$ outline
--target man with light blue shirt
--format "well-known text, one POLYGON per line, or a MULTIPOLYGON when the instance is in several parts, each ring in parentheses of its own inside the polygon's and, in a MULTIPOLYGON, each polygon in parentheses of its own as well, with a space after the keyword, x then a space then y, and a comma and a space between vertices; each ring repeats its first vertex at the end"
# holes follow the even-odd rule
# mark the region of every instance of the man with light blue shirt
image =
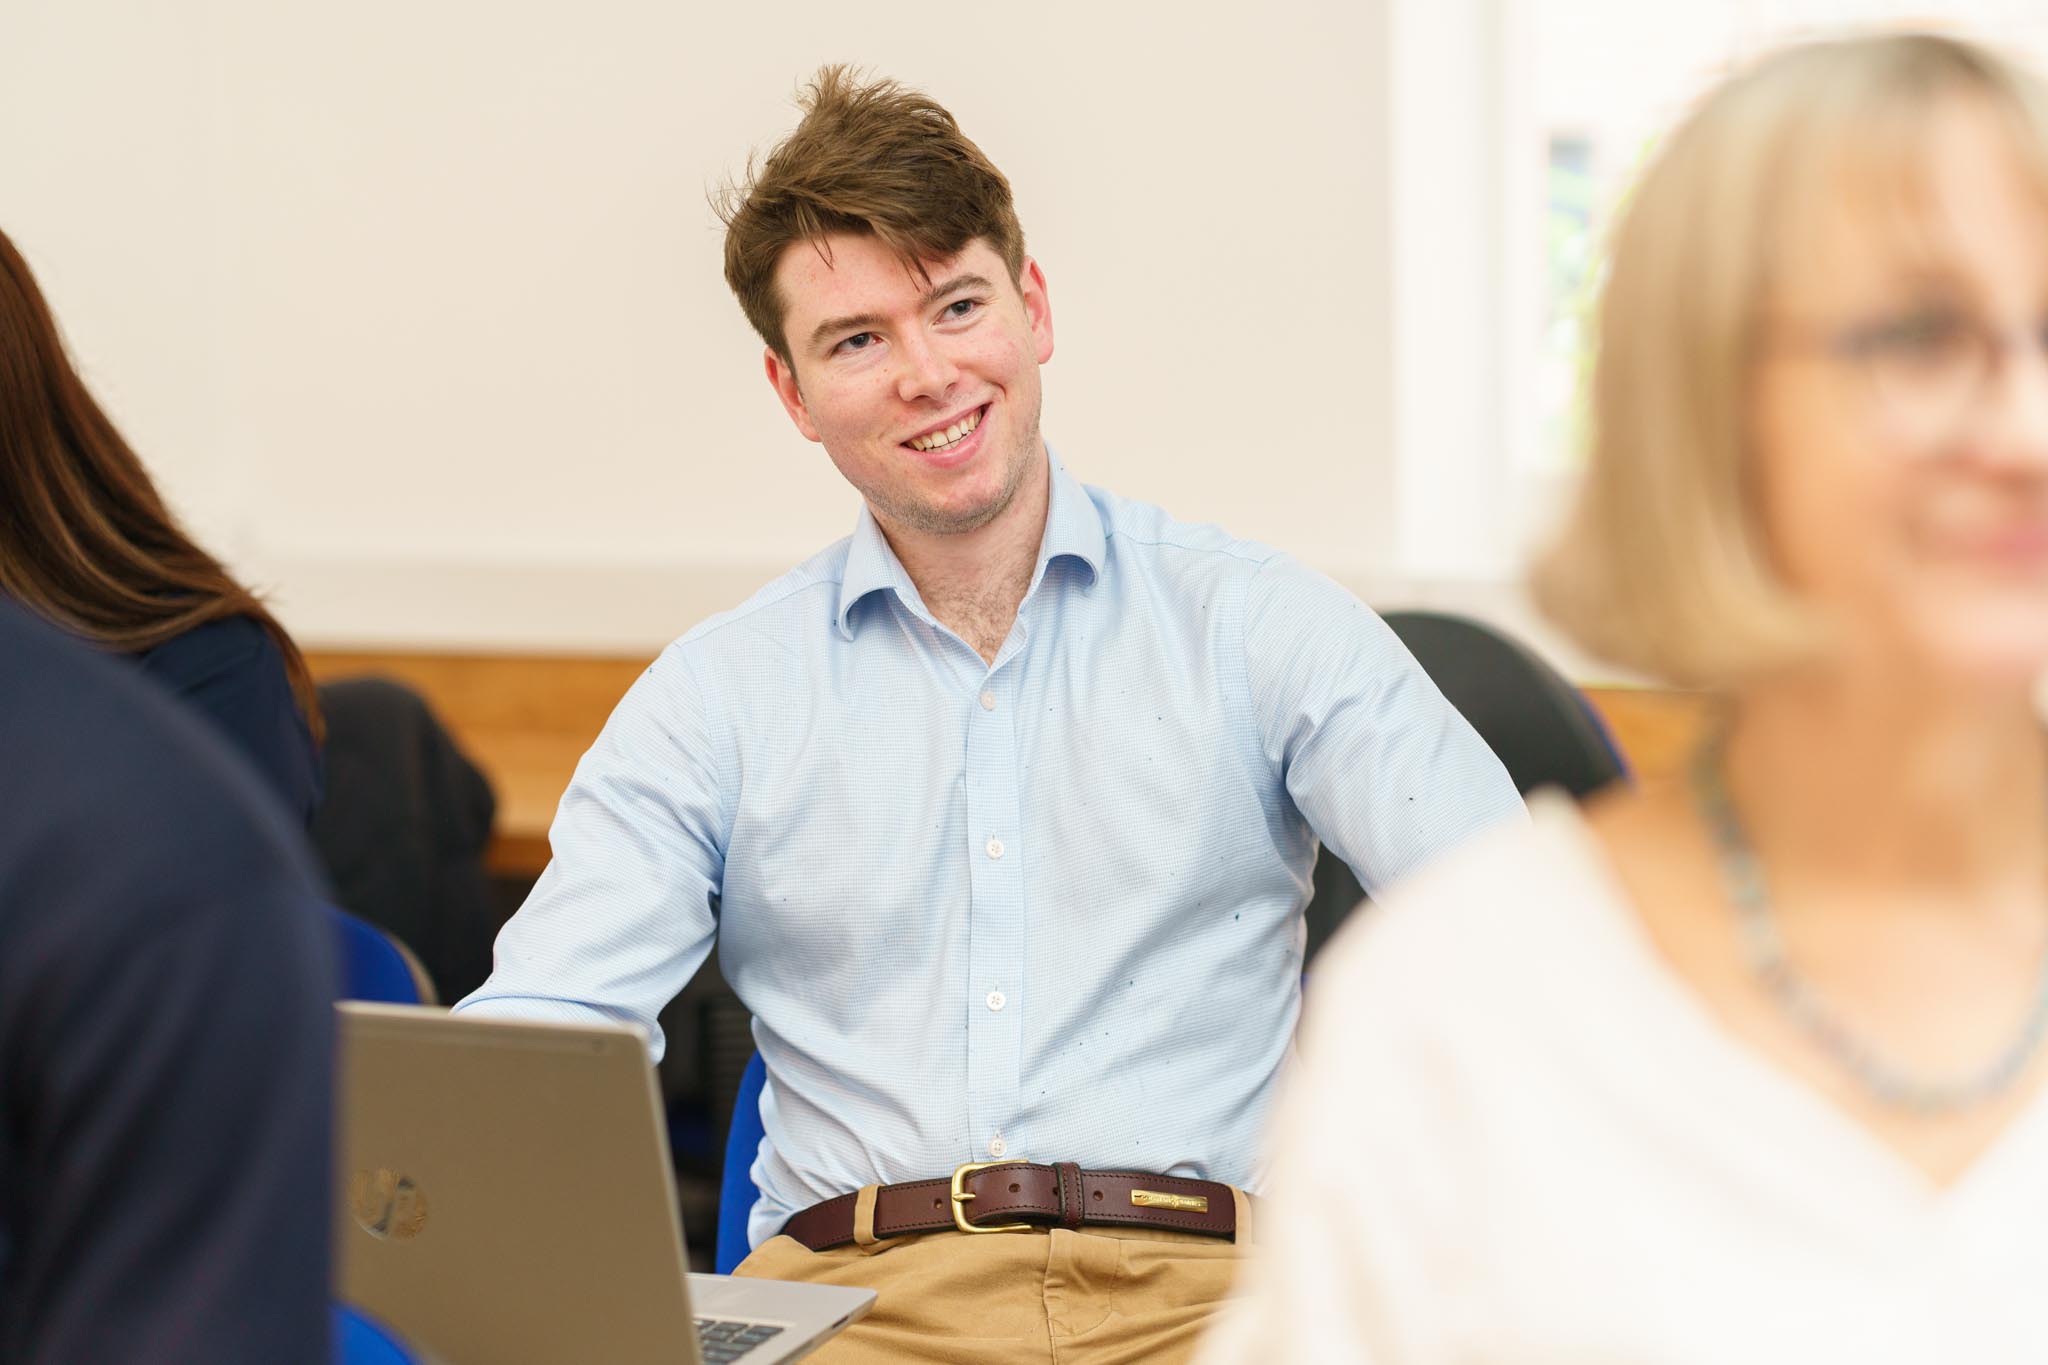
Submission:
POLYGON ((1076 482, 1041 441, 1039 368, 1054 351, 1046 278, 1024 250, 1007 183, 940 108, 915 92, 826 69, 807 93, 805 120, 727 203, 726 277, 766 344, 766 373, 791 418, 864 497, 854 534, 669 647, 624 699, 578 770, 551 832, 555 860, 498 941, 495 973, 461 1008, 550 1019, 653 1019, 718 942, 725 976, 751 1010, 768 1073, 748 1273, 869 1285, 882 1291, 875 1313, 825 1352, 830 1361, 1182 1359, 1227 1286, 1265 1115, 1299 1008, 1304 909, 1319 837, 1374 887, 1522 807, 1503 769, 1379 620, 1352 595, 1283 555, 1076 482))

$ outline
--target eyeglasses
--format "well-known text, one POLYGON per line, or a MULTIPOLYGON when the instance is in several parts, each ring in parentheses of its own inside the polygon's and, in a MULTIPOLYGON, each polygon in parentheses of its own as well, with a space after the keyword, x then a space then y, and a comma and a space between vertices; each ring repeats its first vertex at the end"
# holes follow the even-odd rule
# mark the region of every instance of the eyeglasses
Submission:
POLYGON ((1964 431, 2013 351, 2025 350, 2048 359, 2048 318, 2028 328, 2001 329, 1966 311, 1944 306, 1925 307, 1825 332, 1814 337, 1822 353, 1861 372, 1903 443, 1918 453, 1932 453, 1953 442, 1964 431))

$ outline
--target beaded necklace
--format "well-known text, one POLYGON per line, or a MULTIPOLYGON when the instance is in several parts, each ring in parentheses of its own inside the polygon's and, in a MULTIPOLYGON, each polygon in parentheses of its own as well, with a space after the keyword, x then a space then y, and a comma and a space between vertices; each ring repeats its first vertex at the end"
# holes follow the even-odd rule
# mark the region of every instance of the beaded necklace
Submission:
POLYGON ((1693 795, 1715 845, 1721 876, 1736 913, 1739 938, 1747 964, 1779 1009, 1862 1088, 1884 1105, 1926 1114, 1960 1111, 1989 1101, 2008 1089, 2027 1067, 2048 1031, 2048 955, 2044 957, 2031 1008, 2015 1035, 1984 1068, 1961 1078, 1927 1078, 1892 1063, 1842 1022, 1791 962, 1768 898, 1762 866, 1741 825, 1728 793, 1724 773, 1724 736, 1717 735, 1702 746, 1691 769, 1693 795))

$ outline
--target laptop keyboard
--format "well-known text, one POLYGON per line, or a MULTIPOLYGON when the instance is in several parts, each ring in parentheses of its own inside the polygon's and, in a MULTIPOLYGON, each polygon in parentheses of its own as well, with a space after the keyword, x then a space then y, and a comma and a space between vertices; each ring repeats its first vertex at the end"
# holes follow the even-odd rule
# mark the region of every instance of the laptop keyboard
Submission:
POLYGON ((740 1360, 755 1347, 784 1330, 781 1326, 733 1321, 699 1319, 695 1320, 700 1350, 705 1365, 721 1365, 740 1360))

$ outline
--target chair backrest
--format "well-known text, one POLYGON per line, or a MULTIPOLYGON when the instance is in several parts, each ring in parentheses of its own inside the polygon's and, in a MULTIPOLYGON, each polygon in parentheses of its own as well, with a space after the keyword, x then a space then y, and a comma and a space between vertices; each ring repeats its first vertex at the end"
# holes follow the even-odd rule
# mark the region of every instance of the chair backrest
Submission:
POLYGON ((423 696, 397 681, 378 676, 330 680, 318 689, 326 725, 325 794, 309 829, 338 904, 397 938, 418 955, 441 994, 453 1000, 482 984, 492 968, 492 944, 501 918, 484 862, 496 803, 487 778, 461 750, 423 696))
MULTIPOLYGON (((1455 615, 1418 611, 1389 611, 1382 616, 1440 690, 1495 753, 1522 794, 1547 786, 1561 788, 1579 799, 1628 774, 1624 760, 1594 710, 1579 691, 1524 645, 1481 623, 1455 615)), ((1314 894, 1309 908, 1307 954, 1311 959, 1365 895, 1357 878, 1339 859, 1325 851, 1314 872, 1314 894)))
POLYGON ((329 912, 337 934, 342 968, 342 997, 347 999, 404 1004, 435 1004, 433 989, 422 968, 400 942, 371 924, 330 905, 329 912))
POLYGON ((1443 693, 1495 752, 1522 793, 1556 785, 1579 799, 1628 774, 1625 761, 1583 694, 1522 643, 1479 622, 1449 614, 1394 610, 1383 617, 1443 693))
POLYGON ((715 1267, 719 1274, 729 1274, 749 1253, 748 1224, 759 1195, 750 1173, 765 1132, 760 1112, 760 1102, 765 1080, 765 1065, 759 1052, 754 1053, 745 1068, 729 1125, 722 1174, 715 1267))

